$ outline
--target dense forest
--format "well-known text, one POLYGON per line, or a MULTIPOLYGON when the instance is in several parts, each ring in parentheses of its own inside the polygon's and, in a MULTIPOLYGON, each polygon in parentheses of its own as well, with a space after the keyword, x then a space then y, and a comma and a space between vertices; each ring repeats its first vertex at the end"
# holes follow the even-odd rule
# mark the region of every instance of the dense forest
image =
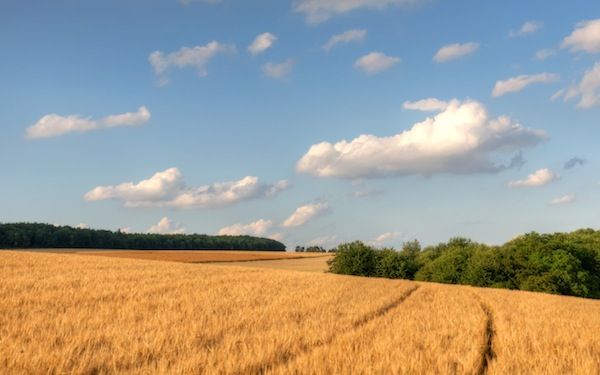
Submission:
POLYGON ((583 229, 569 233, 540 234, 533 232, 518 237, 500 246, 490 246, 474 242, 468 239, 456 238, 444 243, 422 249, 417 241, 405 243, 401 250, 387 249, 377 249, 360 242, 342 244, 337 248, 336 256, 330 263, 330 271, 335 273, 376 277, 395 278, 456 284, 535 291, 600 299, 600 231, 589 229, 583 229))
POLYGON ((285 251, 285 245, 275 240, 248 236, 215 236, 196 234, 175 234, 171 235, 115 232, 104 230, 80 229, 67 226, 58 226, 46 224, 28 223, 17 223, 13 224, 0 224, 0 248, 95 248, 99 249, 180 250, 248 250, 285 251))

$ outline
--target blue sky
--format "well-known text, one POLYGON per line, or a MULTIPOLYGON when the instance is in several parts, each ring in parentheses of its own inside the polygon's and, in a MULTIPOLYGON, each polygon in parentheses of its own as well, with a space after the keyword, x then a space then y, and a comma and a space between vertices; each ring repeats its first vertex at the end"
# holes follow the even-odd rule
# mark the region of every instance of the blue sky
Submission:
POLYGON ((600 64, 600 3, 593 1, 548 2, 544 1, 391 0, 191 1, 6 1, 0 5, 1 86, 0 137, 0 222, 31 221, 145 232, 247 233, 280 239, 289 246, 313 244, 329 246, 356 238, 382 246, 416 238, 428 245, 459 235, 488 243, 500 243, 527 231, 561 231, 600 226, 600 64))

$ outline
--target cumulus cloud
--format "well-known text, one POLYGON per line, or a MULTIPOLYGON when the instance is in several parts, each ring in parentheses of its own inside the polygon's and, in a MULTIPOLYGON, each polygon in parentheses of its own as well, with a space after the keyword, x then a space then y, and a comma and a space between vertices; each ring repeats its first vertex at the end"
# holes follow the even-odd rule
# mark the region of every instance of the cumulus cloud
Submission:
POLYGON ((389 56, 379 52, 372 52, 359 58, 354 64, 355 68, 359 69, 363 71, 368 74, 374 74, 388 69, 395 65, 401 61, 401 59, 397 57, 389 56))
POLYGON ((548 73, 544 72, 539 74, 531 75, 522 75, 505 80, 497 81, 492 92, 492 97, 499 97, 509 93, 520 91, 532 84, 543 83, 551 83, 559 80, 560 76, 557 74, 548 73))
POLYGON ((474 42, 462 43, 464 44, 457 43, 444 46, 437 51, 433 58, 435 62, 441 63, 459 58, 470 54, 474 52, 479 48, 480 44, 474 42))
POLYGON ((508 165, 497 164, 494 160, 500 154, 518 152, 524 148, 534 146, 548 137, 543 131, 526 128, 506 116, 491 119, 486 109, 481 103, 469 100, 461 101, 453 99, 443 111, 414 125, 409 129, 388 137, 380 137, 373 135, 362 135, 350 141, 343 140, 336 143, 322 142, 311 146, 307 153, 298 161, 296 167, 298 171, 322 177, 332 177, 350 179, 419 174, 428 175, 441 173, 464 174, 497 172, 522 164, 522 158, 518 153, 508 165))
POLYGON ((330 212, 330 208, 328 204, 319 202, 305 205, 298 207, 293 214, 288 217, 281 225, 286 228, 292 227, 296 227, 304 225, 310 221, 330 212))
POLYGON ((510 37, 515 37, 524 36, 535 33, 543 27, 543 22, 539 21, 527 21, 517 30, 512 30, 508 33, 510 37))
POLYGON ((83 118, 78 115, 63 116, 55 114, 50 114, 44 116, 26 130, 26 138, 30 139, 54 137, 73 132, 85 132, 107 128, 129 126, 138 126, 143 124, 149 120, 151 116, 150 112, 145 106, 141 106, 136 112, 131 112, 115 115, 110 115, 98 120, 90 118, 83 118))
POLYGON ((248 48, 249 54, 256 55, 261 53, 272 47, 277 39, 277 37, 268 31, 257 36, 252 43, 248 48))
POLYGON ((564 165, 564 169, 568 170, 573 168, 579 165, 580 166, 584 166, 587 161, 584 159, 576 157, 569 159, 564 165))
POLYGON ((569 36, 565 37, 561 45, 562 48, 569 48, 571 52, 579 52, 581 51, 589 53, 600 53, 600 19, 595 19, 593 20, 584 21, 577 24, 574 30, 569 36))
POLYGON ((88 229, 90 228, 89 225, 88 225, 84 223, 80 223, 74 228, 81 229, 88 229))
POLYGON ((163 217, 158 223, 150 227, 147 231, 147 233, 158 234, 181 234, 185 233, 186 229, 182 227, 179 223, 175 223, 171 221, 168 217, 163 217))
POLYGON ((285 77, 290 74, 293 68, 294 62, 291 58, 283 62, 277 63, 269 62, 263 65, 262 68, 263 74, 271 78, 278 79, 286 78, 285 77))
POLYGON ((319 23, 325 21, 334 16, 363 8, 382 9, 392 5, 399 6, 411 6, 423 3, 427 0, 295 0, 294 7, 294 11, 304 14, 307 22, 312 23, 319 23))
POLYGON ((274 184, 262 184, 257 177, 248 176, 236 181, 222 182, 196 187, 190 187, 185 184, 181 172, 176 168, 171 168, 164 171, 155 173, 151 178, 136 183, 128 182, 117 185, 99 186, 85 194, 84 199, 88 201, 115 200, 123 202, 126 207, 161 207, 184 208, 209 208, 225 206, 248 200, 274 196, 290 186, 286 181, 280 181, 274 184))
POLYGON ((570 195, 567 195, 559 197, 552 199, 550 203, 553 205, 560 205, 573 203, 575 200, 575 196, 572 194, 568 194, 570 195))
POLYGON ((522 187, 537 187, 546 185, 550 183, 559 179, 558 175, 552 171, 546 168, 540 169, 533 173, 529 175, 524 179, 509 182, 508 186, 513 188, 522 187))
POLYGON ((326 51, 329 51, 335 46, 342 44, 347 44, 352 42, 357 43, 355 42, 360 42, 364 40, 367 34, 367 30, 363 29, 355 29, 351 30, 348 30, 342 33, 334 35, 321 47, 326 51))
POLYGON ((535 58, 539 60, 545 60, 555 55, 556 55, 556 50, 552 49, 541 49, 543 50, 538 50, 535 55, 535 58))
POLYGON ((568 89, 557 92, 552 98, 555 99, 563 96, 565 101, 571 100, 575 98, 579 98, 579 102, 577 103, 577 107, 584 109, 600 106, 600 62, 597 62, 592 69, 586 71, 579 83, 572 84, 568 89))
POLYGON ((273 222, 270 220, 259 219, 257 221, 245 224, 239 223, 240 224, 235 224, 221 228, 217 233, 219 235, 235 235, 233 236, 242 235, 261 236, 265 236, 273 226, 273 222))
POLYGON ((171 68, 183 68, 188 67, 195 68, 199 76, 203 77, 208 74, 206 67, 211 59, 220 54, 232 53, 235 52, 235 45, 223 44, 216 41, 212 41, 207 44, 191 47, 183 47, 177 51, 166 54, 160 51, 155 51, 150 54, 148 59, 153 68, 155 73, 159 79, 159 83, 164 84, 168 83, 168 79, 165 74, 171 68))
POLYGON ((410 101, 405 101, 403 104, 403 108, 409 110, 414 110, 426 112, 438 112, 446 109, 448 105, 448 102, 440 100, 436 98, 428 98, 412 102, 410 101))

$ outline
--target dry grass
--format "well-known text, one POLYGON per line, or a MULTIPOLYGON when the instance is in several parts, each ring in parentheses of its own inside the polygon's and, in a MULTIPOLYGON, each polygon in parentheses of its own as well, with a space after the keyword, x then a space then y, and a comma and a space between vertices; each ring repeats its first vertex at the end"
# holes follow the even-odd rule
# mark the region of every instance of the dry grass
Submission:
POLYGON ((303 253, 281 252, 257 251, 230 251, 208 250, 197 251, 149 250, 135 250, 133 251, 121 250, 119 251, 77 251, 78 254, 121 258, 170 261, 188 263, 205 263, 228 262, 241 262, 267 260, 296 259, 328 256, 317 253, 303 253))
POLYGON ((600 342, 600 302, 535 294, 442 285, 241 267, 122 259, 63 254, 0 252, 0 373, 14 374, 27 373, 190 373, 460 373, 600 373, 600 342), (494 355, 488 362, 483 360, 491 342, 494 355), (496 333, 488 340, 490 316, 496 333))

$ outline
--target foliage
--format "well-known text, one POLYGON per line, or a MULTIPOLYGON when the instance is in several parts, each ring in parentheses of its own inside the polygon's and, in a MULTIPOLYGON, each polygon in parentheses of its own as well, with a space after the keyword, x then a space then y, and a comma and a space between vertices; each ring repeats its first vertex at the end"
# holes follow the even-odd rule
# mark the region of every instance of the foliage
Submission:
POLYGON ((15 223, 17 224, 0 224, 0 248, 88 248, 111 249, 131 249, 150 250, 154 249, 169 250, 200 250, 204 249, 219 250, 256 250, 285 251, 285 245, 275 240, 248 236, 213 236, 197 234, 185 235, 181 234, 171 235, 115 232, 103 230, 82 229, 65 226, 57 226, 46 224, 15 223))
POLYGON ((302 246, 296 246, 295 251, 296 252, 301 252, 320 253, 325 253, 329 251, 327 250, 321 246, 310 246, 306 247, 302 246))
POLYGON ((589 229, 583 229, 570 233, 540 234, 533 232, 518 237, 501 246, 489 246, 477 243, 465 238, 453 238, 446 243, 430 246, 421 251, 417 241, 406 243, 400 252, 390 249, 376 249, 358 242, 340 245, 337 250, 337 256, 331 261, 330 272, 366 276, 411 279, 444 283, 526 290, 584 297, 600 298, 600 232, 589 229))
POLYGON ((332 259, 330 263, 330 271, 334 273, 341 274, 364 276, 376 276, 377 256, 376 250, 372 247, 358 241, 339 245, 337 251, 335 258, 332 259))

